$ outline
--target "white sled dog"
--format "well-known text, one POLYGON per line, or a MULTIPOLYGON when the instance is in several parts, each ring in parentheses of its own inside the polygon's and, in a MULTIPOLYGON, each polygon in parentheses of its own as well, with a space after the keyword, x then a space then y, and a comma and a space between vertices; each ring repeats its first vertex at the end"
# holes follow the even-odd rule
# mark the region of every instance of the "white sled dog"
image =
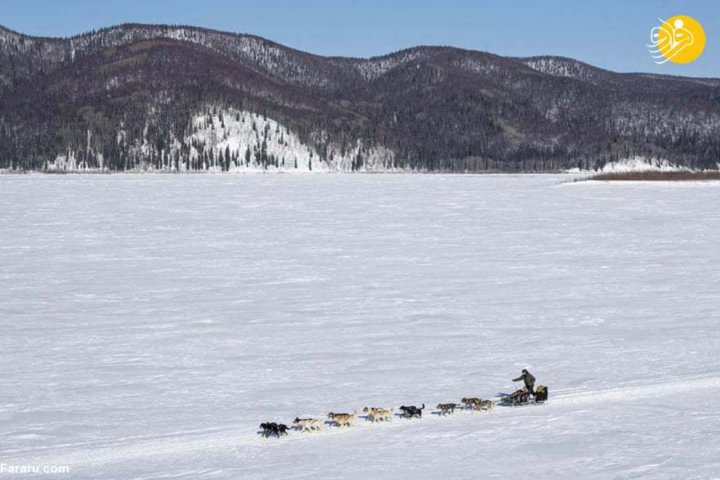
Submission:
POLYGON ((310 431, 321 430, 323 422, 319 419, 309 418, 296 418, 292 423, 299 426, 301 431, 305 432, 310 431))
POLYGON ((393 413, 393 409, 388 409, 376 407, 365 407, 362 412, 368 413, 368 419, 374 423, 380 421, 391 421, 393 413))

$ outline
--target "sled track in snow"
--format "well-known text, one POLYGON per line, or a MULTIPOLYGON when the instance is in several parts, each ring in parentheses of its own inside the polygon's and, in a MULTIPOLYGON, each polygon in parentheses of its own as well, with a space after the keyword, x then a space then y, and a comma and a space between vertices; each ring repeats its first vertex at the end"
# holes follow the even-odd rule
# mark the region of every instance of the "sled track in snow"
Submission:
MULTIPOLYGON (((367 429, 401 428, 411 424, 397 420, 377 426, 360 420, 355 427, 344 429, 327 428, 321 432, 301 435, 296 433, 279 441, 273 439, 263 440, 255 431, 221 430, 212 430, 213 433, 193 432, 178 432, 174 434, 125 438, 112 442, 68 445, 49 449, 48 454, 43 456, 35 455, 29 458, 5 459, 6 463, 49 465, 68 465, 72 472, 73 467, 108 464, 154 456, 182 455, 212 451, 230 451, 253 446, 279 446, 288 442, 318 440, 329 436, 361 433, 367 429)), ((720 383, 720 377, 713 376, 670 381, 662 383, 629 385, 611 389, 574 391, 570 390, 550 391, 550 400, 543 408, 561 408, 610 402, 630 402, 704 389, 717 388, 720 383)), ((428 414, 421 420, 411 422, 442 422, 444 418, 428 414)), ((511 415, 524 408, 520 406, 498 410, 503 415, 511 415)))
POLYGON ((660 383, 651 383, 639 385, 634 385, 602 390, 572 392, 559 390, 554 397, 551 389, 550 393, 552 405, 578 405, 604 402, 640 400, 690 391, 712 388, 717 388, 720 384, 720 377, 702 377, 698 378, 679 380, 660 383))

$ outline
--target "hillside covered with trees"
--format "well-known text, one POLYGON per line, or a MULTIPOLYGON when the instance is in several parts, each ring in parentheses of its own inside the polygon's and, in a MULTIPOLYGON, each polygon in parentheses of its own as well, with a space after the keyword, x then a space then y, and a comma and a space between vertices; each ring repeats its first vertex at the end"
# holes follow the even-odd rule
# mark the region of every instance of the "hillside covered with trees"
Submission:
POLYGON ((598 168, 610 161, 637 156, 660 159, 695 168, 716 168, 720 160, 720 80, 609 72, 571 59, 555 57, 513 58, 447 47, 417 47, 370 59, 322 57, 289 48, 258 37, 190 27, 133 24, 108 28, 65 39, 31 37, 0 27, 0 169, 27 170, 78 169, 179 171, 257 169, 341 171, 409 169, 427 171, 550 171, 568 168, 598 168))

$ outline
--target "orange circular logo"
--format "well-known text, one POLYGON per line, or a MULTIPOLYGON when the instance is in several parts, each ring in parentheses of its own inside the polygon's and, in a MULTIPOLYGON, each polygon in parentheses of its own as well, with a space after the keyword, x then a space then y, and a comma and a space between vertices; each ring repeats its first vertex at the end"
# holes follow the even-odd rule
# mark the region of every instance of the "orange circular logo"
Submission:
POLYGON ((695 18, 684 15, 677 15, 665 20, 660 20, 660 25, 651 29, 649 50, 658 65, 668 62, 680 64, 689 63, 697 59, 703 52, 706 41, 705 33, 701 24, 695 18))

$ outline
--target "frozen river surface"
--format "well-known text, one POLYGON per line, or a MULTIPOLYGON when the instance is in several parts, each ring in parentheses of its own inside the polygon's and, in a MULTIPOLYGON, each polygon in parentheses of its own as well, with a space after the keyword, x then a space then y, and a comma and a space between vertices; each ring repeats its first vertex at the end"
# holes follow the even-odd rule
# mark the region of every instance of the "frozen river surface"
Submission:
MULTIPOLYGON (((71 471, 58 478, 289 479, 475 479, 537 474, 537 478, 719 478, 720 470, 720 184, 568 184, 558 176, 325 175, 313 176, 75 176, 0 176, 0 365, 0 464, 65 466, 71 471), (378 406, 427 403, 423 420, 396 419, 376 427, 361 419, 355 427, 264 441, 256 434, 258 423, 378 406), (525 366, 550 388, 549 404, 440 418, 429 408, 467 396, 493 397, 516 388, 511 380, 525 366)), ((0 478, 27 477, 4 472, 0 478)))

